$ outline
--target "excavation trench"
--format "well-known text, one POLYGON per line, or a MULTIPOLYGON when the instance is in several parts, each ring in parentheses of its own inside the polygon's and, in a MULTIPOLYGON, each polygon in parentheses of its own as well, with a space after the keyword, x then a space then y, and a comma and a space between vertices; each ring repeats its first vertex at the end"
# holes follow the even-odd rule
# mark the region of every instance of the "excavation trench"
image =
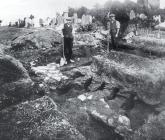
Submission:
MULTIPOLYGON (((79 50, 74 57, 80 60, 76 59, 75 63, 71 63, 71 64, 60 67, 58 67, 58 63, 52 65, 58 69, 58 72, 50 77, 61 77, 60 81, 56 79, 50 79, 52 78, 46 80, 46 84, 48 85, 49 91, 48 96, 52 98, 58 106, 59 110, 63 113, 68 117, 70 123, 74 125, 87 139, 94 140, 98 140, 102 139, 106 140, 110 139, 117 139, 121 140, 127 137, 115 132, 115 128, 113 126, 110 126, 101 120, 92 115, 90 111, 95 109, 102 112, 104 114, 105 112, 100 110, 98 106, 94 107, 90 104, 96 104, 102 98, 112 93, 111 89, 118 86, 118 82, 115 83, 110 80, 113 83, 107 84, 101 91, 99 88, 106 79, 103 74, 99 75, 91 71, 91 67, 93 64, 92 60, 92 56, 101 54, 103 56, 103 52, 99 53, 99 51, 95 52, 92 48, 87 48, 87 46, 81 46, 81 54, 79 54, 79 50), (88 99, 84 101, 78 98, 78 97, 87 93, 93 95, 94 99, 88 99), (91 82, 88 86, 90 86, 88 90, 84 87, 85 83, 92 77, 93 78, 91 82), (67 77, 63 79, 62 76, 67 77), (101 97, 100 95, 101 92, 101 97)), ((132 54, 138 57, 142 57, 152 59, 163 57, 159 53, 151 52, 144 51, 143 49, 137 49, 129 46, 122 43, 116 51, 120 53, 121 52, 127 54, 132 54)), ((131 120, 131 124, 134 130, 138 129, 144 122, 144 118, 148 117, 148 113, 156 113, 150 105, 145 107, 147 113, 143 115, 139 115, 136 121, 134 119, 133 114, 129 114, 129 119, 131 120)), ((120 110, 120 107, 126 100, 129 96, 129 92, 124 95, 125 98, 121 97, 120 96, 109 102, 106 103, 111 106, 113 104, 114 110, 120 110), (116 106, 116 102, 118 102, 116 106)), ((138 101, 134 104, 136 104, 135 115, 142 108, 146 105, 138 101)), ((52 74, 50 70, 50 73, 47 71, 46 75, 52 74)), ((78 48, 74 48, 75 53, 78 48)), ((111 76, 115 78, 115 73, 111 76)), ((118 94, 123 94, 122 91, 118 94)), ((53 68, 48 66, 50 68, 51 70, 53 68)), ((122 85, 124 88, 126 86, 122 85)))
MULTIPOLYGON (((58 128, 58 124, 69 124, 69 128, 73 128, 73 132, 80 134, 73 137, 75 139, 86 140, 123 140, 127 138, 132 138, 134 131, 138 130, 145 122, 151 114, 156 114, 155 108, 157 101, 154 94, 150 97, 146 94, 146 98, 141 98, 145 92, 141 91, 139 87, 136 87, 136 82, 145 89, 142 89, 148 93, 152 93, 150 89, 157 91, 161 89, 161 85, 151 86, 155 83, 160 83, 153 81, 153 76, 158 81, 161 76, 156 74, 153 67, 149 67, 151 63, 159 67, 163 63, 157 58, 163 58, 165 53, 160 51, 161 47, 157 50, 153 48, 146 49, 145 47, 132 44, 122 43, 119 42, 119 46, 117 50, 113 50, 108 54, 104 51, 106 47, 102 44, 97 46, 89 44, 85 45, 78 44, 73 47, 74 61, 76 62, 66 65, 60 67, 59 64, 62 54, 61 36, 59 34, 59 44, 54 44, 54 31, 49 39, 46 44, 42 44, 45 40, 45 30, 40 38, 44 38, 40 43, 34 39, 35 45, 32 43, 37 49, 25 44, 26 42, 26 38, 22 37, 16 39, 14 45, 24 44, 20 46, 28 49, 16 50, 10 50, 10 54, 20 60, 28 71, 31 79, 34 83, 33 89, 37 97, 29 99, 31 100, 13 107, 13 104, 0 113, 2 117, 0 121, 9 125, 8 122, 12 122, 13 126, 17 126, 19 129, 15 130, 22 134, 23 128, 26 127, 28 131, 25 132, 29 138, 32 133, 35 139, 38 135, 38 132, 45 135, 42 137, 51 138, 52 133, 60 138, 66 132, 66 128, 58 134, 53 132, 59 131, 53 128, 58 128), (138 95, 137 100, 133 101, 134 105, 130 111, 122 108, 125 103, 129 103, 130 95, 135 92, 138 95), (106 101, 104 97, 111 96, 115 89, 119 89, 119 90, 113 99, 106 101), (145 73, 139 73, 147 77, 139 80, 136 74, 139 71, 145 73), (34 124, 30 123, 34 116, 34 124), (145 71, 140 71, 145 66, 145 71), (22 122, 26 124, 26 126, 22 125, 22 122), (153 105, 148 105, 147 103, 151 103, 153 105), (147 79, 150 83, 146 83, 147 79), (21 119, 25 117, 25 121, 21 119), (135 91, 131 89, 138 89, 135 91), (130 66, 130 69, 126 69, 130 66), (40 98, 37 101, 36 98, 40 98), (138 99, 144 99, 142 101, 138 99)), ((15 133, 11 129, 3 133, 7 136, 9 132, 13 132, 11 135, 15 133)), ((162 75, 164 75, 163 64, 161 68, 162 75)), ((50 35, 49 30, 46 36, 50 35)), ((27 35, 32 38, 31 34, 27 35)), ((38 32, 34 33, 38 36, 38 32)), ((23 140, 25 138, 20 136, 23 140)))

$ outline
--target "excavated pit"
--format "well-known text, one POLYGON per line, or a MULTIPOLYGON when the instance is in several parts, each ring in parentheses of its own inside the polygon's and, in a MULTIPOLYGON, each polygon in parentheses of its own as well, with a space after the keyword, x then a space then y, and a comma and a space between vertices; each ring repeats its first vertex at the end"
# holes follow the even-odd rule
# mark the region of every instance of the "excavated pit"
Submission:
MULTIPOLYGON (((58 65, 62 55, 62 44, 54 44, 50 39, 50 48, 46 49, 35 49, 15 50, 16 51, 10 50, 10 54, 14 56, 23 63, 24 67, 28 70, 30 77, 37 85, 36 92, 39 92, 40 97, 46 95, 46 101, 45 97, 29 102, 25 102, 16 106, 11 106, 0 112, 2 116, 1 121, 3 121, 3 116, 8 116, 5 121, 4 125, 9 126, 11 121, 13 125, 19 128, 16 130, 8 129, 9 131, 4 132, 3 128, 0 124, 0 130, 5 134, 0 136, 1 138, 5 138, 11 132, 12 137, 15 130, 19 134, 15 139, 37 138, 37 134, 41 134, 40 139, 52 139, 52 135, 57 136, 59 139, 65 132, 74 139, 87 140, 121 140, 135 138, 139 138, 138 134, 133 133, 143 128, 149 116, 158 114, 163 110, 156 110, 156 106, 160 109, 164 107, 157 105, 149 105, 140 100, 135 100, 135 104, 132 110, 126 110, 122 108, 122 105, 127 102, 132 92, 132 90, 120 82, 120 79, 116 79, 117 72, 113 72, 110 77, 102 70, 98 71, 97 66, 93 60, 93 56, 99 55, 106 56, 105 46, 94 46, 89 44, 85 45, 75 44, 73 50, 74 58, 75 62, 61 67, 58 65), (35 120, 36 124, 39 129, 35 130, 35 125, 23 121, 22 123, 21 116, 18 111, 17 116, 13 117, 17 119, 16 123, 11 119, 12 113, 17 111, 12 110, 13 108, 20 111, 22 106, 28 113, 28 109, 31 104, 35 104, 31 111, 32 113, 28 120, 34 117, 33 113, 38 115, 35 120), (57 130, 51 126, 58 122, 58 118, 53 119, 56 114, 66 120, 67 127, 71 127, 76 134, 72 137, 72 132, 68 131, 64 126, 63 133, 56 133, 57 130), (104 97, 111 96, 115 88, 120 89, 115 98, 111 100, 106 101, 104 97), (52 106, 49 111, 42 109, 42 103, 46 102, 50 100, 52 106), (50 131, 47 131, 48 124, 50 127, 50 131), (27 131, 21 130, 23 127, 29 131, 27 131), (26 136, 19 136, 25 132, 26 136), (42 117, 46 112, 51 116, 46 115, 42 117), (26 127, 22 126, 25 123, 26 127), (55 115, 53 114, 55 109, 55 115), (47 125, 44 125, 46 121, 47 125), (46 120, 52 119, 49 121, 46 120)), ((119 48, 112 52, 117 53, 124 53, 124 55, 132 55, 141 60, 144 58, 151 61, 161 59, 164 57, 164 53, 158 50, 150 49, 132 44, 130 44, 119 42, 119 48)), ((20 37, 13 40, 16 43, 24 42, 24 38, 20 37)), ((60 119, 60 124, 63 124, 63 120, 60 119)), ((44 48, 47 44, 45 46, 39 45, 39 47, 44 48)), ((64 136, 63 140, 65 140, 68 135, 64 136)), ((29 45, 22 45, 29 48, 29 45)), ((26 118, 26 113, 22 115, 26 118)), ((110 61, 113 59, 109 57, 110 61)), ((36 47, 37 42, 34 46, 36 47)), ((126 57, 126 62, 128 61, 126 57)))

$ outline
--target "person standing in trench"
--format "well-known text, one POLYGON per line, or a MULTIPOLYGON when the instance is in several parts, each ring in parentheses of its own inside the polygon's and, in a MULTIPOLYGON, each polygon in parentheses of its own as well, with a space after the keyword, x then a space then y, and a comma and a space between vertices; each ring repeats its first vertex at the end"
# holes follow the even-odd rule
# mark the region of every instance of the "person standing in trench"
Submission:
POLYGON ((73 32, 72 34, 73 29, 71 19, 66 19, 66 23, 64 24, 64 28, 62 30, 64 38, 64 48, 63 52, 64 50, 64 54, 67 64, 68 64, 72 62, 75 62, 71 59, 72 57, 73 52, 72 54, 73 40, 73 32))
POLYGON ((115 15, 114 14, 110 14, 110 16, 108 13, 109 22, 108 20, 107 27, 109 31, 108 40, 108 42, 111 37, 111 46, 109 42, 108 43, 108 51, 110 51, 112 49, 117 49, 117 42, 119 35, 120 26, 120 22, 115 19, 115 15))

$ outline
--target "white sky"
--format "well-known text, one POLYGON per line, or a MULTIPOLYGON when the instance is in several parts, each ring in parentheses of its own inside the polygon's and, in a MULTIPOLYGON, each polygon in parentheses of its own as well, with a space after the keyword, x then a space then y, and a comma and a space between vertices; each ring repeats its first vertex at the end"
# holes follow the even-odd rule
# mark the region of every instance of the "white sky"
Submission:
MULTIPOLYGON (((49 16, 49 17, 53 17, 57 14, 55 13, 58 12, 62 13, 62 11, 67 10, 67 8, 68 6, 73 7, 78 7, 85 6, 88 8, 92 8, 96 3, 103 4, 108 0, 0 0, 0 19, 6 20, 8 21, 14 19, 22 18, 31 14, 32 14, 36 17, 40 17, 45 18, 49 16)), ((160 0, 161 2, 161 7, 165 7, 165 0, 160 0)), ((119 0, 120 2, 125 1, 123 0, 119 0)), ((131 0, 134 1, 136 2, 136 0, 131 0)))

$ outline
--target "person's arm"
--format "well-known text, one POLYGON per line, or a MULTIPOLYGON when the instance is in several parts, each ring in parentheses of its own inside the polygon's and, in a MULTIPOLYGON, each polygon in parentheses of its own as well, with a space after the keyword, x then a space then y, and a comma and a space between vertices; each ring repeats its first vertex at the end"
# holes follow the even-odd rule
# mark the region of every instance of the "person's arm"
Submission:
POLYGON ((118 37, 120 28, 120 24, 117 20, 116 22, 116 29, 117 27, 116 37, 118 37))

